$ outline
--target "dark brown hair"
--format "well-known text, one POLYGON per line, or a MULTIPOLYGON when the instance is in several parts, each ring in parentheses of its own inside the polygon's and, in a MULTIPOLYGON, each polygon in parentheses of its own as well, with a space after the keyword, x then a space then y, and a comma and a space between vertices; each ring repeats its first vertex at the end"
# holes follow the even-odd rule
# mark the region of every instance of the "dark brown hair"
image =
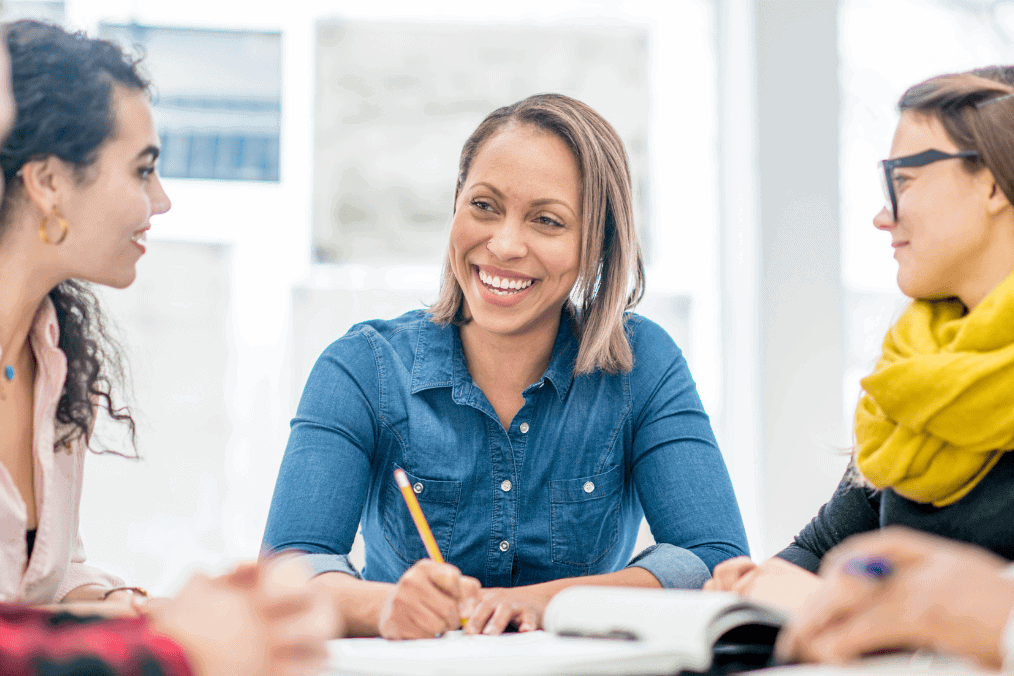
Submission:
MULTIPOLYGON (((17 110, 13 128, 0 149, 0 165, 7 188, 0 203, 0 239, 9 225, 12 211, 19 200, 22 186, 18 171, 28 162, 54 156, 74 166, 80 181, 87 180, 86 170, 97 160, 102 145, 115 134, 114 84, 134 91, 148 91, 149 85, 137 70, 137 63, 112 42, 89 38, 83 32, 70 33, 57 26, 31 20, 22 20, 6 25, 6 45, 10 54, 12 89, 17 110)), ((125 380, 121 349, 109 333, 101 306, 89 284, 78 280, 63 281, 48 293, 55 308, 60 331, 59 346, 67 358, 67 377, 55 412, 58 426, 57 447, 71 448, 71 443, 81 438, 86 446, 90 444, 98 411, 103 408, 111 419, 127 426, 132 447, 135 440, 135 422, 128 409, 114 404, 113 388, 125 380)))

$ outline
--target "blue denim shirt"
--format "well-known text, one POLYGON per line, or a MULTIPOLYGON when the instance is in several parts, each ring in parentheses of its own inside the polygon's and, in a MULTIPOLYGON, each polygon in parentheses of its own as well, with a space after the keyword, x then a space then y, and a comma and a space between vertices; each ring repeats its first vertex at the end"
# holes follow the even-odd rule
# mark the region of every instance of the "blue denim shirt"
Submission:
POLYGON ((444 558, 487 587, 509 587, 615 571, 629 564, 647 569, 666 587, 699 588, 719 561, 748 552, 742 521, 728 474, 686 363, 675 343, 659 326, 633 313, 626 316, 626 328, 636 360, 631 372, 572 375, 579 344, 566 320, 561 321, 550 364, 542 377, 523 391, 525 403, 506 430, 468 371, 457 326, 437 326, 420 309, 390 321, 378 320, 359 324, 325 350, 311 372, 294 420, 273 497, 263 542, 267 551, 301 550, 317 572, 342 571, 370 580, 394 582, 426 552, 392 476, 395 468, 406 470, 444 558), (642 514, 646 516, 657 544, 630 561, 642 514), (365 565, 360 574, 346 557, 360 524, 365 541, 365 565))

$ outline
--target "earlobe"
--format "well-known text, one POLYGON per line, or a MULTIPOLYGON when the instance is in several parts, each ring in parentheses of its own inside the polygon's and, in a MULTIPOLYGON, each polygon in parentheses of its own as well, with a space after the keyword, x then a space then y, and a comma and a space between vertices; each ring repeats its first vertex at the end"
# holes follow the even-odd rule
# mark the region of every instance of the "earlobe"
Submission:
POLYGON ((987 200, 987 211, 994 217, 1004 210, 1012 205, 1003 191, 994 179, 990 185, 990 191, 987 200))

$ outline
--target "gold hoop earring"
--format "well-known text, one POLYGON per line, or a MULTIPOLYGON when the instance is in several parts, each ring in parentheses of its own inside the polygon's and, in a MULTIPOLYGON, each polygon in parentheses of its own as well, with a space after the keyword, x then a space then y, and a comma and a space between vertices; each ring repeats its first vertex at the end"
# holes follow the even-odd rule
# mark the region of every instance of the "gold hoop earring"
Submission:
POLYGON ((48 223, 50 216, 44 216, 39 226, 38 233, 41 240, 46 244, 59 245, 65 240, 68 232, 68 223, 55 209, 52 216, 56 221, 60 228, 60 233, 59 238, 55 241, 51 241, 48 236, 48 223))

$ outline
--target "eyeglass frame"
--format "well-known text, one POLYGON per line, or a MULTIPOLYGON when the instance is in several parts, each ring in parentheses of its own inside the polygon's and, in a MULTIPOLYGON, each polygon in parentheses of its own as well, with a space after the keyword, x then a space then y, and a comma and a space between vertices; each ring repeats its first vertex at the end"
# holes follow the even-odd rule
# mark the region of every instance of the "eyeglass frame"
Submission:
POLYGON ((939 161, 947 159, 981 159, 981 154, 975 150, 963 150, 953 154, 934 149, 930 149, 916 154, 896 158, 884 159, 879 162, 883 171, 882 178, 882 186, 891 208, 893 220, 897 221, 898 215, 897 196, 895 192, 892 176, 893 169, 908 167, 921 167, 939 161))

